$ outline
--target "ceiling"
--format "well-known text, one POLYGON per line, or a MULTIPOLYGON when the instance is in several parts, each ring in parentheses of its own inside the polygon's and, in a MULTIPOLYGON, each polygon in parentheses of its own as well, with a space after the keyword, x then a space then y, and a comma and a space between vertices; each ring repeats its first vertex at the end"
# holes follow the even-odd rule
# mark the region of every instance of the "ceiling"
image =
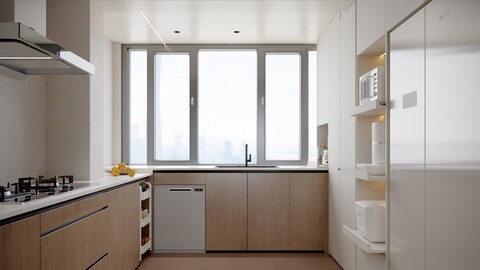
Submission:
POLYGON ((278 0, 274 1, 264 0, 195 0, 172 0, 168 1, 162 0, 139 1, 135 0, 95 0, 96 4, 103 10, 105 34, 114 42, 127 43, 153 43, 180 44, 237 44, 242 43, 275 44, 315 43, 338 11, 346 9, 353 1, 337 0, 278 0))

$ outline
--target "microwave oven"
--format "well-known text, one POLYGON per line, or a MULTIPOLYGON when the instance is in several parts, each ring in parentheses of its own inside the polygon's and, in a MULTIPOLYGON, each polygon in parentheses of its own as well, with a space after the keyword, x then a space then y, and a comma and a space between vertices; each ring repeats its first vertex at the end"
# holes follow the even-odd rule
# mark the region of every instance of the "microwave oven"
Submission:
POLYGON ((374 100, 378 100, 378 103, 385 104, 385 81, 384 66, 378 66, 368 72, 359 78, 359 103, 360 105, 367 102, 374 100))

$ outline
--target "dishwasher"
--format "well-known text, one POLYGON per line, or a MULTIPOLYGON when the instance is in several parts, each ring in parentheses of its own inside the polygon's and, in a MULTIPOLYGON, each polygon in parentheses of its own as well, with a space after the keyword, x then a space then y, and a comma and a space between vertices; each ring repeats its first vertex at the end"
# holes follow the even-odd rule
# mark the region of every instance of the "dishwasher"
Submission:
POLYGON ((205 186, 154 186, 154 252, 159 253, 169 253, 171 252, 180 253, 184 252, 199 253, 205 252, 205 186))

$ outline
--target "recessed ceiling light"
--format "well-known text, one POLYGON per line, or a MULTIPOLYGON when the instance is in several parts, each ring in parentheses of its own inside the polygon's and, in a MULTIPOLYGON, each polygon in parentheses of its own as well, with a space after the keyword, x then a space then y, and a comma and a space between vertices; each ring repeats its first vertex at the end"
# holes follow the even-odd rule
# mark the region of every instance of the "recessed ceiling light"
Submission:
POLYGON ((180 32, 181 31, 175 30, 174 33, 179 34, 180 32))
POLYGON ((240 33, 240 31, 238 30, 234 30, 236 31, 232 31, 236 34, 240 33))

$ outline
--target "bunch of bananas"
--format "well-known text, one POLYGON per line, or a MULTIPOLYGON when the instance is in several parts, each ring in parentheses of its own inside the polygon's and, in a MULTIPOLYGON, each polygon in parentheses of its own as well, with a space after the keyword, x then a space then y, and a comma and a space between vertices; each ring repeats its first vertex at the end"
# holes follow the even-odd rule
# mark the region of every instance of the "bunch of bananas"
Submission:
POLYGON ((121 162, 117 165, 119 166, 113 166, 111 172, 111 173, 113 176, 124 175, 128 174, 131 178, 132 177, 135 175, 135 171, 129 167, 124 164, 126 163, 121 162))

